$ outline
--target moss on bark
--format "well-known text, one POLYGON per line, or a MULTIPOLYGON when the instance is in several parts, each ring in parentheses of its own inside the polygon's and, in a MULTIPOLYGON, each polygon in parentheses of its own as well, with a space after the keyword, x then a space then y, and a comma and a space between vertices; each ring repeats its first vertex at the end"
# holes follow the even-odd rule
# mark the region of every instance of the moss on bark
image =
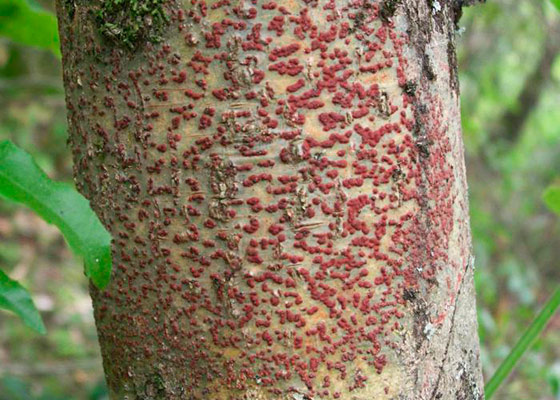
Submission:
POLYGON ((169 21, 166 9, 167 0, 107 0, 102 2, 96 18, 100 33, 107 39, 119 45, 132 50, 136 49, 142 42, 147 41, 155 43, 161 41, 163 32, 169 21))

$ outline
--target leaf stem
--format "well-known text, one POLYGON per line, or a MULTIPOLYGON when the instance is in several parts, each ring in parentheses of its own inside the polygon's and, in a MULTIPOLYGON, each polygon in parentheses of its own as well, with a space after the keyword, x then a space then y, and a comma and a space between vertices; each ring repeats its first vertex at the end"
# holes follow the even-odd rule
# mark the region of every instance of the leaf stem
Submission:
POLYGON ((522 336, 508 355, 498 368, 485 386, 485 395, 486 399, 490 399, 498 388, 509 375, 519 360, 544 329, 551 318, 560 305, 560 285, 555 290, 552 295, 543 308, 522 336))

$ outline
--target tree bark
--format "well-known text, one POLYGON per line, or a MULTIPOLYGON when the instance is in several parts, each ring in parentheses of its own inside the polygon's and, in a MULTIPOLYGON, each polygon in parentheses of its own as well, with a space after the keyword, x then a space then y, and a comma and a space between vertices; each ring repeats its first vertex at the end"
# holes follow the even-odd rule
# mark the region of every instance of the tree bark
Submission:
POLYGON ((461 135, 453 28, 459 2, 448 0, 325 1, 195 0, 58 0, 58 5, 69 128, 69 142, 73 152, 76 184, 114 237, 112 282, 105 291, 90 287, 106 377, 112 399, 313 399, 482 399, 466 182, 461 135))

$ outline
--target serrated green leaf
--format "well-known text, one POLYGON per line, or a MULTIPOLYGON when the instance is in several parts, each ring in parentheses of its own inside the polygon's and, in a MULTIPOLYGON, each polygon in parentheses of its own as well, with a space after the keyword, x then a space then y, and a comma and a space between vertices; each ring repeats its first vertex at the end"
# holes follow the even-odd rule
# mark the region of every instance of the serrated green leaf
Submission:
POLYGON ((6 37, 17 43, 41 48, 49 50, 58 57, 60 57, 60 44, 59 40, 56 16, 48 11, 41 9, 27 0, 0 0, 0 36, 6 37))
POLYGON ((0 307, 11 311, 20 317, 27 326, 42 334, 46 334, 46 330, 40 315, 34 304, 28 291, 20 284, 16 281, 9 278, 4 272, 0 270, 0 307))
POLYGON ((1 141, 0 146, 0 194, 10 199, 26 205, 32 209, 46 221, 55 224, 60 230, 73 251, 84 258, 86 275, 100 288, 104 288, 110 279, 111 267, 111 237, 90 207, 89 202, 71 186, 67 184, 53 181, 38 167, 30 155, 16 146, 11 141, 1 141))
POLYGON ((553 185, 548 187, 545 191, 543 195, 543 199, 548 208, 556 214, 560 215, 560 185, 553 185))
POLYGON ((560 0, 551 0, 551 2, 560 12, 560 0))

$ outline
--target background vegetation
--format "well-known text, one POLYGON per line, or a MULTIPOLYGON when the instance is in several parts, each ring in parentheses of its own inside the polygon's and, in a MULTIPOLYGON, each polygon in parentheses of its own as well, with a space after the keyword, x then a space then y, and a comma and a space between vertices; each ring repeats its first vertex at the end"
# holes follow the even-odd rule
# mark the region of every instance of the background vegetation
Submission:
MULTIPOLYGON (((560 221, 544 205, 541 194, 548 185, 560 181, 560 15, 551 4, 540 0, 492 0, 485 5, 468 9, 461 21, 459 56, 462 92, 462 113, 469 179, 483 367, 486 378, 491 375, 560 280, 560 221)), ((105 399, 106 394, 91 307, 81 261, 72 255, 55 227, 46 224, 30 211, 7 201, 0 201, 0 268, 31 290, 49 333, 45 336, 37 335, 9 313, 0 313, 0 400, 39 399, 105 399)), ((38 7, 53 11, 53 1, 0 0, 0 36, 11 36, 12 40, 0 37, 0 139, 9 139, 32 154, 41 166, 53 179, 71 182, 72 170, 70 155, 66 145, 66 122, 60 63, 51 17, 38 7), (13 36, 19 17, 33 14, 33 25, 13 36), (41 37, 39 42, 31 40, 36 36, 41 37)), ((493 398, 501 400, 560 400, 560 317, 556 316, 512 376, 493 398)))

